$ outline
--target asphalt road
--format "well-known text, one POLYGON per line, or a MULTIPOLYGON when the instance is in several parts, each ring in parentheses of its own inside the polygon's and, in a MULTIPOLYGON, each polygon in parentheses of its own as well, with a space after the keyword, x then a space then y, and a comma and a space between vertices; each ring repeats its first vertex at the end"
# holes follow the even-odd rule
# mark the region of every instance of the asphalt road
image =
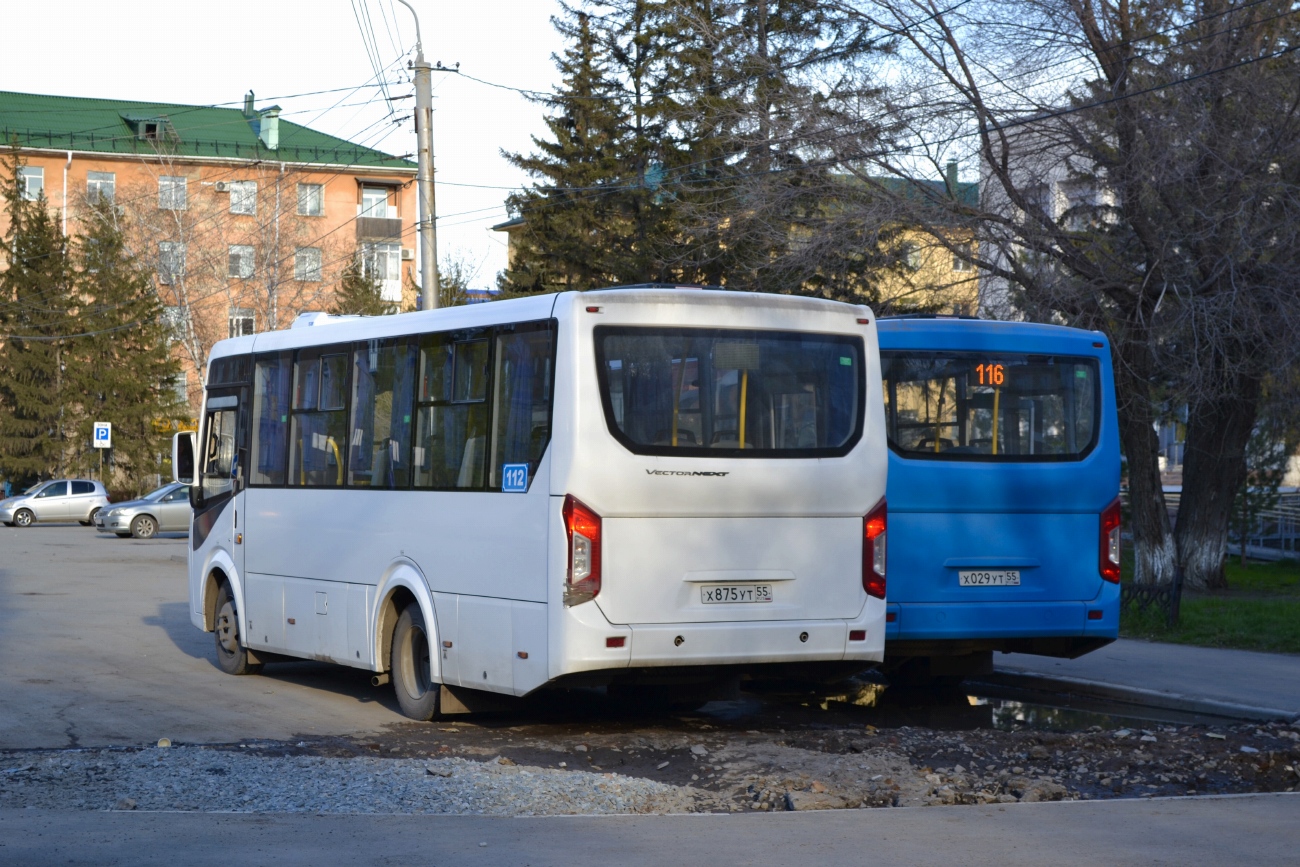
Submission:
POLYGON ((247 738, 287 739, 302 734, 368 734, 403 721, 389 687, 371 687, 367 671, 309 662, 273 665, 261 677, 237 678, 222 673, 214 664, 213 635, 194 628, 188 619, 184 535, 170 534, 151 540, 121 539, 79 526, 47 525, 24 529, 0 527, 0 748, 54 748, 146 744, 165 736, 176 742, 227 742, 247 738))
POLYGON ((1014 867, 1120 865, 1253 865, 1295 865, 1300 843, 1300 793, 1217 798, 1066 802, 980 807, 933 807, 736 815, 516 818, 397 816, 234 815, 230 814, 0 811, 0 863, 16 865, 238 865, 279 867, 370 864, 491 865, 661 867, 668 865, 910 865, 1014 867))
MULTIPOLYGON (((499 819, 481 817, 260 815, 0 810, 0 864, 260 864, 427 863, 450 864, 767 864, 811 858, 829 863, 990 864, 1293 864, 1300 847, 1300 794, 1220 798, 1124 800, 972 807, 847 810, 790 814, 499 819)), ((223 675, 213 663, 212 636, 192 628, 187 614, 184 537, 124 541, 77 526, 0 528, 0 749, 53 748, 148 744, 166 736, 176 742, 228 742, 255 738, 290 739, 297 735, 368 735, 403 722, 387 688, 372 688, 366 672, 312 663, 280 664, 255 679, 223 675)))

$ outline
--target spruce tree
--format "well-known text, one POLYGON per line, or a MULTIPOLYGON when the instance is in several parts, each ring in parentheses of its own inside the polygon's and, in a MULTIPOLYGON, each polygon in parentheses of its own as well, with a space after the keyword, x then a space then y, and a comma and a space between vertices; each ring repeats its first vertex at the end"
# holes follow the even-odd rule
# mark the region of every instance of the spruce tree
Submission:
POLYGON ((160 302, 154 290, 151 272, 125 245, 123 218, 105 201, 84 211, 81 222, 83 230, 73 252, 80 335, 71 347, 66 379, 77 404, 71 445, 78 466, 85 472, 98 473, 102 458, 98 450, 90 447, 94 421, 111 422, 113 474, 106 473, 105 483, 138 492, 155 484, 165 454, 169 453, 170 433, 193 415, 186 398, 176 389, 180 366, 172 352, 160 302))
POLYGON ((610 66, 614 34, 622 31, 622 19, 597 19, 564 3, 563 13, 552 21, 570 44, 556 62, 563 78, 560 92, 544 100, 554 112, 546 121, 551 139, 534 137, 535 154, 505 154, 507 159, 539 180, 531 188, 509 198, 508 207, 526 220, 518 242, 517 269, 505 273, 502 288, 513 293, 593 288, 611 283, 653 278, 636 240, 641 232, 633 216, 649 202, 649 193, 639 182, 637 166, 647 164, 643 154, 630 153, 626 142, 629 116, 626 93, 610 66))
POLYGON ((861 273, 876 262, 862 244, 872 233, 843 230, 841 197, 852 189, 831 173, 837 143, 876 134, 850 110, 865 95, 850 69, 872 50, 864 27, 849 14, 814 0, 583 0, 553 20, 569 47, 556 61, 563 78, 558 93, 543 100, 552 110, 548 137, 534 139, 535 153, 505 155, 538 179, 534 186, 510 198, 510 209, 525 221, 514 240, 513 270, 502 275, 501 288, 511 292, 585 288, 612 282, 684 281, 772 291, 838 295, 867 284, 861 273))
POLYGON ((67 245, 42 193, 34 201, 26 199, 19 172, 23 162, 15 147, 3 160, 3 197, 10 222, 4 252, 7 267, 0 274, 0 475, 21 482, 64 475, 66 467, 66 445, 73 416, 65 375, 69 345, 78 329, 74 323, 67 245))
POLYGON ((382 288, 378 281, 366 273, 360 262, 353 260, 343 271, 339 286, 335 293, 334 304, 328 312, 338 315, 355 315, 376 316, 397 313, 397 304, 382 298, 382 288))

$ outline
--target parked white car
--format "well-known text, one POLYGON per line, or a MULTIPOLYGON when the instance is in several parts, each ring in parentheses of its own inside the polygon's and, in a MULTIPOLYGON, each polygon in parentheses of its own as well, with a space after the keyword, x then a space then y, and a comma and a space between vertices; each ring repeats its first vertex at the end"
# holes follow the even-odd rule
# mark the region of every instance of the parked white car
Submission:
POLYGON ((104 485, 97 481, 61 479, 38 483, 22 494, 0 501, 0 521, 9 526, 27 527, 36 522, 54 523, 75 521, 87 526, 91 524, 99 511, 110 503, 104 485))
POLYGON ((188 530, 191 511, 188 487, 177 483, 169 483, 145 495, 139 499, 112 505, 98 513, 94 520, 95 527, 103 532, 112 532, 121 537, 134 536, 141 539, 151 538, 159 532, 188 530))

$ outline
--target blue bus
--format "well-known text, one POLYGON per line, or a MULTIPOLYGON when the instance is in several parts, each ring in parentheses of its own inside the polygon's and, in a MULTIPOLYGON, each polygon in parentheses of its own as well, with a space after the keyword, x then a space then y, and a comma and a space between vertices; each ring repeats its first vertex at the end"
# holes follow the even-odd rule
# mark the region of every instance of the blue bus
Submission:
POLYGON ((889 577, 884 669, 894 683, 949 684, 990 670, 996 650, 1073 658, 1113 641, 1119 632, 1120 453, 1109 343, 1101 333, 1057 326, 914 314, 878 320, 888 445, 889 577))

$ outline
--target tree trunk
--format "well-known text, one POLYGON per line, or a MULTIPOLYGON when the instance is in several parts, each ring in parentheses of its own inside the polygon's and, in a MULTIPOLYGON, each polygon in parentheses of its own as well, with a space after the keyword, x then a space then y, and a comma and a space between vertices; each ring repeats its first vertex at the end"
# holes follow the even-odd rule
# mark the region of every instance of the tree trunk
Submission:
POLYGON ((1135 583, 1149 585, 1172 584, 1177 566, 1177 551, 1164 498, 1158 463, 1159 444, 1149 397, 1150 361, 1147 346, 1137 342, 1121 341, 1116 344, 1115 382, 1120 409, 1118 413, 1121 439, 1127 459, 1130 504, 1135 560, 1135 583))
POLYGON ((1189 411, 1184 468, 1184 483, 1175 532, 1179 562, 1183 570, 1185 586, 1192 589, 1225 589, 1227 585, 1224 569, 1228 526, 1232 513, 1234 493, 1243 479, 1245 450, 1257 418, 1261 381, 1259 375, 1239 374, 1227 394, 1194 402, 1189 411))

